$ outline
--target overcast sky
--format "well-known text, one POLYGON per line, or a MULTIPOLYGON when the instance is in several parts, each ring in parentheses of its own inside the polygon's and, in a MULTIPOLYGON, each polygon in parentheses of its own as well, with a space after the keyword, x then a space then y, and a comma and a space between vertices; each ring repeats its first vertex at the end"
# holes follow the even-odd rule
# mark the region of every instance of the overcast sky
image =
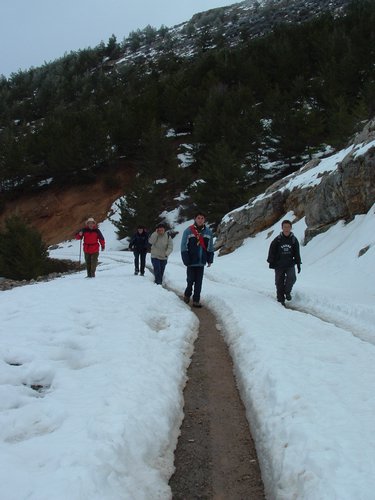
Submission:
POLYGON ((143 28, 149 24, 157 28, 163 25, 170 27, 190 19, 193 14, 214 8, 238 3, 230 0, 0 0, 0 73, 7 77, 13 72, 28 69, 32 66, 36 67, 62 56, 67 52, 97 46, 102 40, 106 43, 113 33, 119 42, 132 31, 143 28))

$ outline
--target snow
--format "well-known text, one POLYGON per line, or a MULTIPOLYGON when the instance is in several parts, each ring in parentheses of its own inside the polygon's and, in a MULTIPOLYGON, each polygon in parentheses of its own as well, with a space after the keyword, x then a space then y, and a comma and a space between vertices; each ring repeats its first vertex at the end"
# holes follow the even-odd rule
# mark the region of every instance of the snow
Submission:
POLYGON ((173 451, 181 418, 181 391, 185 382, 185 372, 198 324, 174 294, 162 289, 156 293, 150 293, 150 280, 131 282, 131 269, 120 256, 107 256, 96 281, 86 279, 80 274, 40 285, 27 286, 2 295, 1 312, 1 411, 0 415, 1 457, 0 477, 3 499, 68 499, 80 498, 115 499, 124 498, 122 491, 127 493, 127 498, 167 498, 167 480, 172 472, 173 451), (37 392, 31 386, 43 386, 44 390, 37 392))
POLYGON ((179 149, 183 151, 177 155, 177 157, 179 161, 179 167, 182 168, 186 168, 190 166, 194 162, 194 158, 192 153, 193 147, 191 144, 181 144, 179 149))
MULTIPOLYGON (((5 500, 70 500, 171 499, 168 480, 173 472, 173 454, 182 417, 182 390, 199 323, 189 307, 179 299, 185 287, 185 269, 178 254, 182 231, 191 221, 179 226, 164 278, 168 289, 155 285, 149 269, 145 277, 133 276, 133 254, 124 250, 126 244, 116 240, 113 226, 108 220, 99 225, 107 241, 95 279, 86 279, 83 272, 50 281, 17 288, 0 294, 0 468, 1 498, 5 500)), ((216 313, 218 328, 228 344, 234 362, 235 372, 257 449, 268 499, 345 500, 373 500, 375 488, 375 371, 375 216, 375 206, 346 225, 343 221, 301 247, 302 269, 293 291, 293 300, 284 308, 275 301, 274 275, 265 262, 269 245, 280 229, 280 223, 248 240, 233 254, 215 258, 213 266, 206 268, 201 301, 216 313)), ((79 259, 79 241, 63 242, 50 256, 79 259)), ((292 227, 295 235, 302 241, 306 221, 301 220, 292 227)))
POLYGON ((364 144, 361 144, 354 154, 354 158, 357 158, 363 155, 370 149, 375 147, 375 140, 364 144))

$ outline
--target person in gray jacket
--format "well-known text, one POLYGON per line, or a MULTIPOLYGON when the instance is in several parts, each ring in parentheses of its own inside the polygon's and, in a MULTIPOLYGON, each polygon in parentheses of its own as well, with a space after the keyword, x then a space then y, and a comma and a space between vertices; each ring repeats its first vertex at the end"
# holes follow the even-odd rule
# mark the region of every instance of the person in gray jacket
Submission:
POLYGON ((166 231, 166 226, 163 222, 157 225, 155 232, 154 230, 149 239, 149 243, 151 246, 151 261, 153 266, 155 279, 155 284, 162 284, 163 277, 168 257, 171 253, 173 249, 173 242, 171 237, 166 231))

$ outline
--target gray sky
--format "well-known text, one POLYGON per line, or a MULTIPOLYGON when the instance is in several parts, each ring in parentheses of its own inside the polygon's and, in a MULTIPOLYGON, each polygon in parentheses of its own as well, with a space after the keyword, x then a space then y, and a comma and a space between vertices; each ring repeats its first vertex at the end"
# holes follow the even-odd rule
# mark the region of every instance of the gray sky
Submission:
POLYGON ((143 28, 149 24, 157 28, 164 24, 169 27, 190 19, 195 13, 236 3, 230 0, 0 0, 0 73, 7 77, 13 72, 28 69, 32 66, 36 67, 62 56, 70 51, 96 46, 103 40, 105 44, 113 33, 119 42, 132 31, 143 28))

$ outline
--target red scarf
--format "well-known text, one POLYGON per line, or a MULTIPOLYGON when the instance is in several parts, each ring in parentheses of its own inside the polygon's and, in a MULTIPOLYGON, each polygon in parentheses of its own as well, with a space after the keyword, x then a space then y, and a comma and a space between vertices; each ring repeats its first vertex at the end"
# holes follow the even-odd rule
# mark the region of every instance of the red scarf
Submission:
POLYGON ((199 233, 195 225, 191 225, 190 228, 190 229, 194 235, 197 239, 197 244, 201 246, 206 252, 207 250, 206 246, 204 240, 204 239, 201 233, 199 233))

